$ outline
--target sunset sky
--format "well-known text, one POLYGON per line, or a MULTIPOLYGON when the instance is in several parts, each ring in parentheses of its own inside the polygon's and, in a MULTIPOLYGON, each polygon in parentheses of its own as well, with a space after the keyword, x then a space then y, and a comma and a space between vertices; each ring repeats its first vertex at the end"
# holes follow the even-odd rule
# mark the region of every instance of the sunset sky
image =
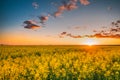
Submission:
POLYGON ((1 13, 0 20, 0 44, 21 45, 81 45, 86 44, 107 45, 120 45, 120 22, 118 25, 119 30, 114 30, 117 31, 117 38, 115 33, 112 37, 111 34, 110 34, 103 36, 104 35, 96 36, 97 33, 101 33, 102 32, 99 32, 104 30, 109 33, 111 31, 111 27, 112 27, 111 23, 120 20, 120 0, 0 0, 0 6, 1 4, 0 11, 1 9, 0 15, 1 13), (33 29, 33 25, 38 27, 37 29, 33 29), (86 35, 88 36, 86 38, 85 34, 86 35), (45 18, 40 18, 43 17, 45 18), (27 23, 24 22, 26 21, 27 23))

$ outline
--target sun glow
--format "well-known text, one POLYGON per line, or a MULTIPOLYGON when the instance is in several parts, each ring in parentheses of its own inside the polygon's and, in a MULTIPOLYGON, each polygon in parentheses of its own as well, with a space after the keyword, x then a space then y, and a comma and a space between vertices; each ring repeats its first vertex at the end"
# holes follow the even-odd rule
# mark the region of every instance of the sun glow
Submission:
POLYGON ((98 43, 96 39, 92 38, 88 38, 84 40, 83 44, 86 45, 92 46, 93 45, 97 45, 98 43))

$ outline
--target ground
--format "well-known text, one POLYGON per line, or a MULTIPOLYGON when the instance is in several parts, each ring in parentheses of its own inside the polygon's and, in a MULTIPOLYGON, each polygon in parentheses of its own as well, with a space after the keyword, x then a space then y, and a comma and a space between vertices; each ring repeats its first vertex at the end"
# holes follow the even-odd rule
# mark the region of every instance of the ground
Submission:
POLYGON ((49 79, 54 80, 119 80, 120 78, 120 46, 50 46, 52 45, 46 46, 9 46, 1 45, 0 48, 0 80, 51 80, 49 79))

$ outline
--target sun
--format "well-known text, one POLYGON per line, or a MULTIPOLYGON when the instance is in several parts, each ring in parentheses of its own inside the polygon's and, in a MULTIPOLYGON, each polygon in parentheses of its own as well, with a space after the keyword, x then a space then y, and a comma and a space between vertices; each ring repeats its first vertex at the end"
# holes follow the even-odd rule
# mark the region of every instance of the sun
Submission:
POLYGON ((83 44, 86 45, 90 46, 95 45, 99 44, 98 43, 94 38, 88 38, 84 40, 83 44))
POLYGON ((94 45, 94 43, 85 43, 90 46, 94 45))

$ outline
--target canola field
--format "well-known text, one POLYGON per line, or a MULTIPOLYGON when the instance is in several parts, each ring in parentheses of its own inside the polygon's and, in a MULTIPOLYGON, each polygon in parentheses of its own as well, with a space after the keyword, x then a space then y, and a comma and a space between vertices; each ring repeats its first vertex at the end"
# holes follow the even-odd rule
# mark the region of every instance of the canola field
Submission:
POLYGON ((0 46, 0 80, 120 80, 120 46, 0 46))

